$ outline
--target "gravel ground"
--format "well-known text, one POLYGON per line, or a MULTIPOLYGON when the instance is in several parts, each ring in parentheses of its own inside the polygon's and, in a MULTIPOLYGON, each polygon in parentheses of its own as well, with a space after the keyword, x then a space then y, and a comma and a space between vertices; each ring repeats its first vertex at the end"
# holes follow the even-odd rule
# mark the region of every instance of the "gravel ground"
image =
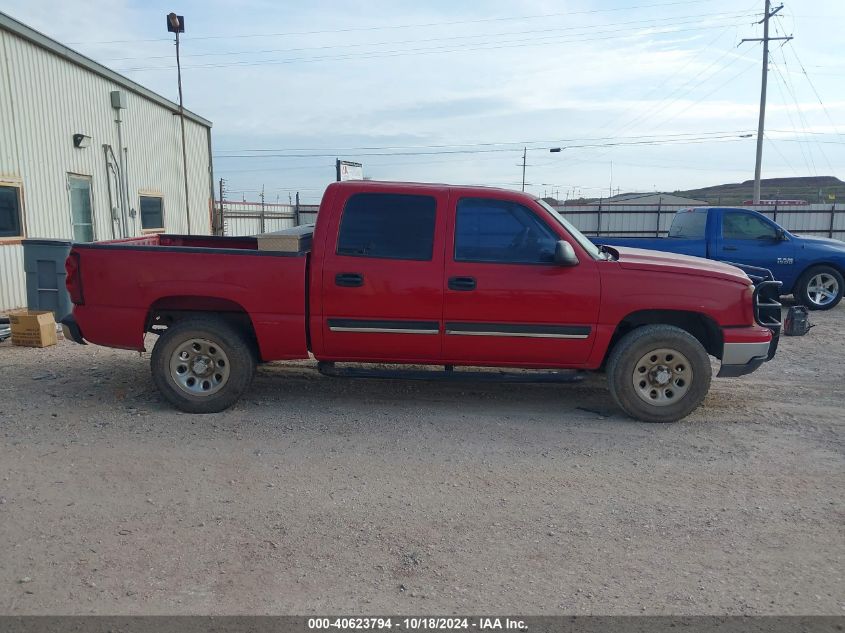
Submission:
POLYGON ((715 380, 704 406, 686 420, 672 425, 649 425, 628 420, 612 405, 601 375, 571 385, 461 384, 325 378, 305 363, 262 366, 246 398, 228 412, 203 417, 177 413, 161 400, 151 383, 146 355, 69 343, 39 350, 0 344, 0 614, 241 614, 518 612, 524 614, 839 614, 845 612, 844 430, 845 307, 813 316, 818 326, 804 339, 785 339, 776 358, 750 377, 715 380))

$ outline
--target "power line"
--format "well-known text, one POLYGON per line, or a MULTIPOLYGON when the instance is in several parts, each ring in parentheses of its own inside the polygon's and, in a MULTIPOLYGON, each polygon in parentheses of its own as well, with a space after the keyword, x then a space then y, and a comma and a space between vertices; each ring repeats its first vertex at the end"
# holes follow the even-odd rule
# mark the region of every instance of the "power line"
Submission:
MULTIPOLYGON (((213 52, 183 55, 183 57, 207 57, 296 52, 312 50, 325 50, 343 48, 353 48, 449 41, 543 33, 555 33, 573 31, 585 31, 585 34, 600 27, 605 32, 609 32, 608 28, 636 24, 643 25, 636 28, 643 29, 664 24, 680 25, 699 22, 699 18, 723 19, 734 19, 749 14, 745 12, 732 12, 734 13, 686 15, 668 18, 652 18, 597 25, 591 25, 560 27, 491 33, 480 33, 476 34, 393 41, 351 43, 276 49, 213 52)), ((144 56, 109 58, 101 58, 107 61, 124 61, 154 59, 170 59, 172 55, 158 55, 156 56, 144 56)))
MULTIPOLYGON (((734 135, 685 138, 661 140, 649 140, 625 142, 567 145, 563 149, 576 149, 592 147, 602 147, 694 144, 712 142, 737 141, 748 136, 742 137, 734 135)), ((425 152, 406 151, 392 152, 367 152, 355 153, 355 156, 416 156, 460 154, 471 154, 513 152, 520 151, 515 148, 488 148, 486 149, 470 149, 440 150, 425 152)), ((229 158, 292 158, 313 157, 326 158, 335 157, 336 153, 313 153, 309 154, 249 154, 215 155, 218 159, 229 158)), ((534 147, 541 150, 550 149, 549 147, 534 147)))
MULTIPOLYGON (((570 12, 563 12, 522 16, 513 16, 442 22, 391 25, 308 31, 296 31, 276 33, 254 33, 201 36, 189 38, 193 40, 232 39, 267 37, 280 37, 329 34, 413 28, 422 28, 469 24, 537 19, 544 19, 555 17, 592 14, 682 5, 689 5, 688 0, 675 0, 671 2, 658 3, 570 12)), ((169 41, 169 38, 151 38, 147 39, 134 39, 99 41, 85 41, 69 42, 68 45, 95 44, 117 44, 139 42, 146 42, 169 41)))
MULTIPOLYGON (((582 141, 655 139, 685 137, 690 136, 701 137, 709 135, 729 135, 749 133, 753 130, 722 130, 709 132, 686 132, 663 134, 653 134, 625 137, 612 136, 596 137, 577 137, 560 139, 528 141, 524 140, 442 144, 418 145, 403 145, 340 147, 277 148, 267 149, 252 148, 221 150, 228 152, 284 152, 301 151, 305 152, 322 151, 359 151, 382 150, 429 149, 437 149, 515 145, 559 144, 582 141)), ((224 157, 218 153, 214 156, 224 157)))
MULTIPOLYGON (((339 61, 399 57, 409 55, 436 54, 455 52, 483 51, 538 46, 542 46, 553 43, 566 44, 632 38, 644 35, 646 33, 619 34, 618 29, 612 29, 609 36, 578 39, 556 36, 548 36, 506 41, 505 43, 489 44, 452 45, 423 48, 401 49, 378 51, 280 59, 248 61, 239 61, 189 65, 182 68, 203 69, 214 68, 264 66, 327 61, 339 61)), ((170 70, 174 66, 167 65, 118 68, 117 72, 132 72, 156 70, 170 70)), ((716 26, 666 30, 658 34, 671 34, 724 28, 724 24, 716 26)))

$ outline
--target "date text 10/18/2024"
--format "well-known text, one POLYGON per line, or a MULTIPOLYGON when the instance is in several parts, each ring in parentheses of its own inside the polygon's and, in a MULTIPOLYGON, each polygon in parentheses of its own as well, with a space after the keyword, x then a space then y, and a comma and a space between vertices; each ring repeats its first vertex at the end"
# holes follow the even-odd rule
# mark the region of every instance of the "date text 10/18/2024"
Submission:
POLYGON ((470 618, 466 617, 403 617, 399 618, 385 617, 340 617, 334 618, 327 617, 323 618, 309 618, 307 624, 308 630, 390 630, 394 629, 405 630, 504 630, 525 631, 527 627, 524 620, 513 618, 485 617, 470 618))

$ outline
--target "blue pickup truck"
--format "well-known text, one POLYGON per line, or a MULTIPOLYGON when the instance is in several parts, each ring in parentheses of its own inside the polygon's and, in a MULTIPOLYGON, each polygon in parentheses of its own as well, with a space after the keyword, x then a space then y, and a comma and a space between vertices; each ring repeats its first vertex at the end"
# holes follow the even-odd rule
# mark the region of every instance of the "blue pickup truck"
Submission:
POLYGON ((765 268, 771 271, 775 279, 782 281, 783 294, 793 294, 798 302, 813 310, 827 310, 837 305, 843 297, 845 266, 845 241, 814 237, 801 237, 787 231, 765 216, 754 211, 740 208, 700 207, 679 210, 675 215, 667 238, 634 238, 590 237, 598 245, 621 246, 676 253, 765 268))

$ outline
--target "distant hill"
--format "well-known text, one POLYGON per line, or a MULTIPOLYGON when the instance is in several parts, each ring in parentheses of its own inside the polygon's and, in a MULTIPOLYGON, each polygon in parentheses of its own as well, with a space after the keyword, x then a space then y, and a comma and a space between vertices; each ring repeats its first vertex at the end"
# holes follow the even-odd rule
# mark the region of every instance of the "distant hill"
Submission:
MULTIPOLYGON (((833 176, 821 176, 817 177, 801 177, 761 179, 761 197, 768 200, 779 199, 783 200, 792 199, 806 200, 809 204, 834 202, 828 197, 833 194, 835 202, 845 203, 845 182, 833 176)), ((738 205, 753 198, 753 180, 748 180, 741 183, 725 184, 690 190, 678 190, 671 192, 676 195, 705 201, 712 205, 738 205)), ((598 202, 598 198, 592 199, 568 200, 565 204, 581 204, 598 202)))
MULTIPOLYGON (((837 202, 845 202, 845 182, 833 176, 774 178, 761 180, 761 199, 802 199, 812 204, 831 202, 828 195, 833 194, 837 202)), ((679 195, 704 200, 711 204, 739 204, 753 197, 753 179, 740 183, 719 185, 711 187, 673 192, 679 195)))

